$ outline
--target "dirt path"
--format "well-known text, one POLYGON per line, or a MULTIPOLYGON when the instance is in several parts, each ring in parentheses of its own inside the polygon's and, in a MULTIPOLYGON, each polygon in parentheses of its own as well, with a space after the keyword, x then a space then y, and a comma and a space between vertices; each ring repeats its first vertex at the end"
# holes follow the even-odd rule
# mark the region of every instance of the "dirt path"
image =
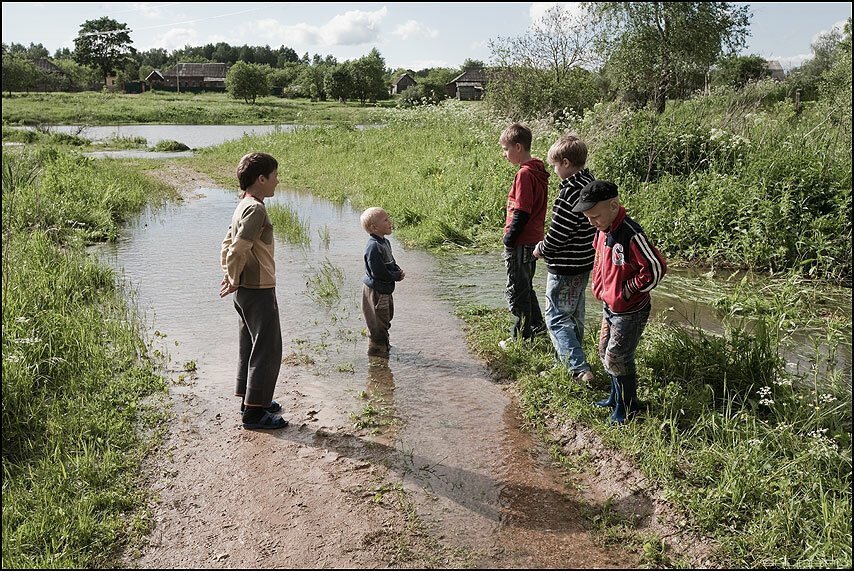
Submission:
MULTIPOLYGON (((461 325, 430 282, 431 260, 425 253, 395 250, 398 262, 407 269, 407 279, 395 295, 397 310, 392 330, 393 351, 389 362, 367 362, 354 285, 345 288, 340 304, 325 311, 295 294, 306 280, 305 265, 318 256, 278 251, 277 264, 283 278, 278 288, 286 356, 276 393, 292 426, 277 432, 243 431, 231 385, 236 343, 231 305, 198 292, 154 308, 154 323, 171 349, 173 422, 166 443, 147 469, 156 498, 151 507, 155 524, 147 544, 126 554, 125 566, 152 568, 193 567, 349 567, 637 567, 640 545, 605 548, 590 535, 591 523, 608 499, 638 527, 661 532, 661 518, 667 511, 629 463, 603 447, 592 434, 574 427, 554 426, 559 444, 594 458, 590 471, 574 476, 572 488, 532 436, 521 428, 512 388, 494 384, 483 364, 467 352, 461 325), (185 365, 192 357, 196 372, 185 365)), ((186 237, 193 222, 202 227, 213 209, 229 212, 234 206, 204 194, 217 185, 201 174, 168 163, 151 174, 178 187, 189 199, 177 211, 176 235, 186 237)), ((312 220, 327 215, 333 243, 322 255, 342 267, 349 284, 359 273, 363 238, 352 213, 316 205, 312 220)), ((152 299, 182 287, 148 275, 141 264, 139 297, 152 299), (144 281, 159 282, 149 294, 144 281)), ((188 237, 188 242, 203 244, 198 252, 186 251, 187 261, 216 255, 218 226, 210 236, 188 237)), ((203 291, 215 292, 219 276, 215 263, 209 278, 203 263, 203 291)), ((138 241, 151 232, 170 232, 170 223, 147 223, 138 241)), ((134 260, 127 256, 128 278, 134 281, 134 260)))

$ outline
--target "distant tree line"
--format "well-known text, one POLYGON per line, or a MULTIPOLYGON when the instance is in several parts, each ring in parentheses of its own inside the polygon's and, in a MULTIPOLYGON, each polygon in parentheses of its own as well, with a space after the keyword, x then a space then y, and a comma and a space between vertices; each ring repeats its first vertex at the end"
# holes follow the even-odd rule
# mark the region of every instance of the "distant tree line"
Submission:
MULTIPOLYGON (((84 22, 81 26, 73 49, 61 48, 51 56, 42 44, 23 45, 16 43, 2 45, 4 91, 74 91, 100 88, 109 76, 115 74, 117 84, 144 80, 155 70, 165 71, 181 63, 225 63, 230 70, 226 79, 226 89, 236 98, 253 104, 259 97, 274 94, 285 97, 304 97, 316 100, 357 100, 364 103, 388 98, 391 82, 405 72, 417 80, 419 84, 402 99, 410 105, 425 100, 436 102, 446 97, 445 84, 461 71, 450 68, 434 68, 415 71, 407 69, 388 69, 382 56, 376 48, 358 59, 340 62, 334 56, 305 53, 301 56, 289 46, 233 46, 225 42, 211 43, 201 46, 189 46, 169 52, 161 48, 139 51, 133 48, 126 24, 105 17, 84 22), (60 73, 46 65, 45 60, 60 69, 60 73)), ((483 66, 482 62, 467 59, 466 64, 483 66)))
MULTIPOLYGON (((331 55, 301 54, 286 46, 232 46, 226 42, 186 47, 169 52, 161 47, 140 52, 134 49, 126 25, 106 17, 82 23, 74 49, 61 48, 50 61, 63 73, 57 73, 42 63, 51 55, 41 44, 2 44, 2 87, 5 92, 39 90, 78 90, 98 88, 109 74, 116 73, 118 83, 143 80, 155 69, 163 71, 181 63, 223 63, 230 67, 226 88, 235 97, 251 103, 271 93, 285 97, 303 97, 318 100, 357 100, 363 103, 389 98, 389 85, 406 72, 417 82, 399 95, 403 105, 437 103, 446 97, 446 85, 466 68, 487 70, 486 102, 507 116, 580 114, 598 101, 618 98, 637 106, 651 106, 661 113, 668 99, 683 99, 719 86, 739 88, 769 76, 767 62, 757 55, 736 55, 747 34, 750 14, 746 5, 723 2, 587 2, 577 11, 560 4, 552 7, 521 36, 491 40, 492 62, 466 60, 461 69, 440 67, 419 70, 387 68, 377 48, 357 59, 341 62, 331 55)), ((787 75, 787 95, 797 93, 803 102, 817 97, 827 72, 839 62, 840 46, 847 46, 850 61, 850 21, 846 33, 835 30, 822 35, 813 45, 813 57, 787 75)))

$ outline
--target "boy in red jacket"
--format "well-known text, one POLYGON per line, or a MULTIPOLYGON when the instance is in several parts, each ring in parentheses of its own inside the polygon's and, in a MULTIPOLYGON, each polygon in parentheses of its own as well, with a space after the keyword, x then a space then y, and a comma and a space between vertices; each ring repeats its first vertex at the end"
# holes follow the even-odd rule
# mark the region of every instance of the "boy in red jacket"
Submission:
POLYGON ((506 220, 503 238, 504 249, 503 256, 508 278, 505 292, 510 310, 515 317, 511 338, 499 343, 504 350, 513 339, 530 339, 546 330, 545 323, 533 285, 533 280, 536 267, 536 259, 533 254, 536 244, 544 239, 544 224, 548 198, 547 193, 549 173, 540 159, 531 156, 532 131, 523 125, 515 122, 505 129, 499 139, 505 158, 511 163, 519 167, 508 195, 506 220))
POLYGON ((595 298, 603 302, 603 317, 600 334, 599 353, 605 369, 611 377, 611 391, 608 399, 597 402, 597 406, 614 408, 610 418, 612 423, 623 424, 638 412, 635 352, 650 314, 650 291, 656 287, 666 272, 666 261, 654 246, 649 242, 640 225, 628 216, 625 208, 619 203, 617 186, 609 181, 596 180, 588 184, 581 190, 578 202, 572 210, 583 213, 597 231, 593 244, 595 255, 592 273, 592 290, 595 298))

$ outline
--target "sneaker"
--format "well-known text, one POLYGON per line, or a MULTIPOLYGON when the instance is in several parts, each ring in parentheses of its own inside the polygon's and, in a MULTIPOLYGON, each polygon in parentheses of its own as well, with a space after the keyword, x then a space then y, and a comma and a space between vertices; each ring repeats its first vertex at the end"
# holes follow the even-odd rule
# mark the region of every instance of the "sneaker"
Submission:
POLYGON ((587 370, 582 372, 575 375, 574 377, 576 381, 582 384, 586 385, 590 385, 594 380, 595 376, 591 370, 587 370))
POLYGON ((501 341, 498 344, 501 349, 505 351, 508 351, 515 340, 511 337, 501 341))

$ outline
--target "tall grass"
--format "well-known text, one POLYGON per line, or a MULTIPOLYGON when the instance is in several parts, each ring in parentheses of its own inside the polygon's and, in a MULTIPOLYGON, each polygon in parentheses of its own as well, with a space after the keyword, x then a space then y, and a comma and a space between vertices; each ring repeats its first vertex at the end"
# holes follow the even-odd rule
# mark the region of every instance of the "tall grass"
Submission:
POLYGON ((597 106, 579 125, 592 142, 591 163, 598 176, 615 180, 629 209, 668 255, 707 265, 721 265, 775 272, 795 268, 806 276, 850 284, 852 263, 851 236, 851 112, 845 121, 834 120, 837 109, 815 102, 798 115, 789 102, 769 103, 778 87, 770 83, 757 85, 745 92, 722 90, 694 100, 673 103, 662 116, 646 110, 630 111, 613 104, 597 106))
POLYGON ((308 296, 315 301, 330 307, 340 299, 340 290, 344 281, 344 273, 342 269, 325 258, 318 268, 309 264, 310 273, 306 283, 308 296))
POLYGON ((118 289, 112 272, 83 251, 85 242, 116 236, 118 223, 149 200, 166 195, 164 188, 111 162, 97 163, 73 155, 42 149, 35 153, 3 153, 3 338, 2 342, 3 462, 3 567, 82 567, 108 565, 120 545, 139 535, 146 528, 145 499, 140 473, 141 458, 152 445, 164 413, 150 397, 165 392, 165 384, 149 361, 142 326, 118 289))
MULTIPOLYGON (((529 421, 543 430, 550 419, 579 421, 594 428, 605 442, 632 455, 650 479, 689 515, 689 521, 719 542, 716 563, 726 567, 851 567, 851 393, 835 372, 827 374, 836 378, 788 375, 777 355, 776 335, 769 326, 750 333, 732 327, 720 338, 695 329, 652 323, 644 334, 639 351, 640 397, 648 406, 641 420, 616 429, 608 425, 605 412, 590 405, 607 391, 603 383, 599 390, 591 390, 569 381, 565 373, 551 370, 552 349, 546 340, 504 352, 496 347, 510 325, 505 311, 470 306, 460 311, 467 324, 469 340, 496 371, 518 381, 523 409, 529 421)), ((590 331, 584 342, 586 355, 596 355, 596 331, 590 331)), ((595 356, 592 363, 600 380, 607 378, 595 356)))
POLYGON ((311 241, 310 232, 310 226, 309 222, 300 217, 297 211, 291 206, 287 204, 272 204, 267 208, 275 233, 291 243, 304 246, 309 246, 311 241))

